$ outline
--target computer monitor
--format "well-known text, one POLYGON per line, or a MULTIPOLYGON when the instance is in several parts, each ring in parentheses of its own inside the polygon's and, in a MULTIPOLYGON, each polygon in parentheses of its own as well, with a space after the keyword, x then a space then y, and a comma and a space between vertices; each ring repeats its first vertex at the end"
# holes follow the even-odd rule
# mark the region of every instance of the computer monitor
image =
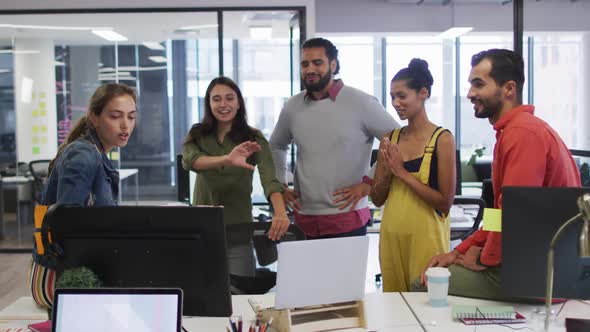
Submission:
POLYGON ((49 210, 46 216, 53 238, 62 248, 64 253, 61 261, 65 268, 85 266, 94 271, 105 287, 182 288, 184 295, 183 314, 189 316, 230 316, 232 311, 226 250, 226 241, 222 207, 147 206, 87 207, 60 206, 49 210))
MULTIPOLYGON (((560 188, 504 187, 503 191, 501 292, 506 297, 537 297, 544 298, 546 288, 547 256, 551 239, 562 224, 579 213, 576 201, 581 194, 590 192, 590 188, 560 188)), ((563 298, 590 299, 590 259, 579 258, 578 253, 579 236, 583 222, 577 222, 566 228, 556 244, 555 251, 553 296, 563 298)))

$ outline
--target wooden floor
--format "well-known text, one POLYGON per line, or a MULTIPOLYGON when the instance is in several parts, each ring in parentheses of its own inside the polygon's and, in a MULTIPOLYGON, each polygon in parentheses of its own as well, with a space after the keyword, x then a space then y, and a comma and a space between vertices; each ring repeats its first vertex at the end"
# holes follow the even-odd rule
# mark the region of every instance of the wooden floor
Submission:
POLYGON ((0 310, 13 302, 17 299, 23 296, 29 296, 28 278, 28 273, 31 256, 30 252, 25 254, 0 254, 0 310))

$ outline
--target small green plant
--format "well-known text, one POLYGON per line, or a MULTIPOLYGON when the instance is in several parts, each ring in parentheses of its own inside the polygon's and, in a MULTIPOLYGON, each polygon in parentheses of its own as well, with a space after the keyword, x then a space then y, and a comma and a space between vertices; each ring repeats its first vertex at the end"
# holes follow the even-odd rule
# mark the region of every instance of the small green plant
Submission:
POLYGON ((96 288, 101 287, 101 282, 96 274, 90 269, 86 267, 77 267, 79 268, 67 269, 59 276, 56 282, 56 288, 96 288))
POLYGON ((477 158, 482 157, 486 148, 485 146, 484 146, 480 148, 476 148, 472 154, 468 162, 467 163, 468 166, 473 165, 475 165, 476 161, 477 158))

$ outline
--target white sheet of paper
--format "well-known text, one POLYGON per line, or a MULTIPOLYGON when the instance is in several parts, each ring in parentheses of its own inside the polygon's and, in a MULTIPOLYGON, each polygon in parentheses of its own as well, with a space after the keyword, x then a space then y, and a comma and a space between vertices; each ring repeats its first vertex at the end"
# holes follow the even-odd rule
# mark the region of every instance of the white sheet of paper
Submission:
POLYGON ((369 240, 368 236, 358 236, 342 238, 286 242, 278 244, 278 261, 275 308, 279 309, 300 307, 360 300, 364 298, 369 240))

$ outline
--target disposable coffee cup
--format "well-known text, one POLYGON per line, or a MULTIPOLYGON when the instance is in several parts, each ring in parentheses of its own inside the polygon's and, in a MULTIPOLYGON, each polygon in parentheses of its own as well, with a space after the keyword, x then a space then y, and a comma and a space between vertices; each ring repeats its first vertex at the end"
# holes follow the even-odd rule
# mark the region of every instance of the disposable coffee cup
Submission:
POLYGON ((431 306, 436 307, 444 307, 448 305, 448 292, 450 272, 447 268, 439 267, 432 267, 427 269, 426 273, 428 294, 431 306))

